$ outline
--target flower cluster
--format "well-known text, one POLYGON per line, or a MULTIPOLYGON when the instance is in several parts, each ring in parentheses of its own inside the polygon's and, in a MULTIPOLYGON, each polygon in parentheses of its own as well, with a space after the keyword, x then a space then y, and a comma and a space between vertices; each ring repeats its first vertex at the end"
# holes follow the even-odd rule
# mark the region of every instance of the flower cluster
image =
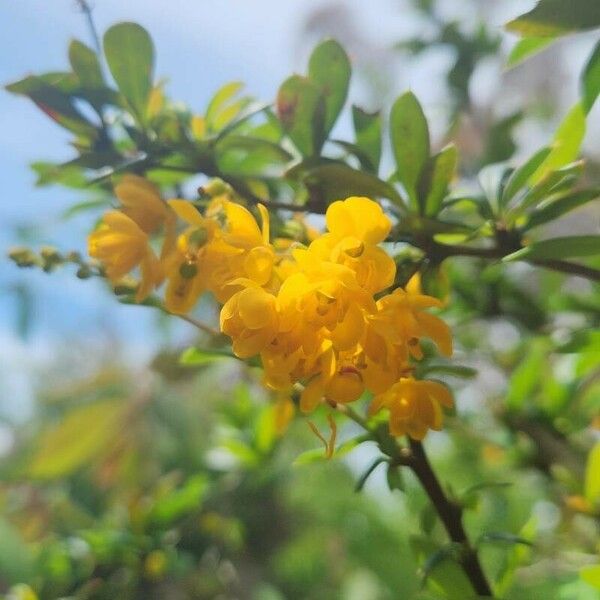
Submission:
POLYGON ((314 238, 307 246, 270 241, 269 212, 259 204, 260 228, 252 213, 225 194, 216 195, 202 214, 193 203, 182 200, 163 201, 154 186, 139 177, 126 176, 115 190, 122 207, 106 214, 96 231, 89 237, 89 253, 104 264, 107 277, 114 283, 138 266, 141 278, 137 294, 138 302, 166 279, 165 307, 175 314, 190 312, 203 292, 211 292, 221 305, 220 330, 232 339, 233 352, 242 359, 260 356, 264 370, 264 383, 282 399, 280 405, 289 407, 293 389, 301 384, 300 409, 308 413, 324 400, 332 404, 355 402, 366 390, 374 396, 370 413, 388 409, 391 434, 422 439, 429 429, 441 429, 443 407, 453 406, 449 391, 438 382, 414 380, 410 360, 422 358, 421 338, 430 338, 444 356, 452 353, 452 342, 448 325, 425 309, 441 306, 440 301, 410 288, 384 292, 393 285, 396 270, 394 261, 380 246, 390 232, 391 222, 377 202, 359 196, 332 203, 326 213, 327 232, 314 238), (162 249, 155 253, 152 235, 162 229, 162 249))

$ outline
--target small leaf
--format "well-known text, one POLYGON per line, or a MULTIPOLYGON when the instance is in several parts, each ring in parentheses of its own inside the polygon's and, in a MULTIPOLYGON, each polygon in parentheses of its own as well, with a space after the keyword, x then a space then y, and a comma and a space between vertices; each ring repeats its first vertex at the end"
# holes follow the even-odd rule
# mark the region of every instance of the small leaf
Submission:
POLYGON ((425 185, 425 215, 430 216, 436 216, 440 210, 444 198, 448 191, 448 187, 455 175, 458 158, 457 148, 452 144, 447 146, 438 153, 429 159, 427 169, 425 173, 427 181, 425 185))
POLYGON ((243 87, 243 83, 235 81, 223 85, 214 95, 210 101, 206 110, 205 117, 206 123, 212 128, 217 117, 228 101, 234 97, 243 87))
POLYGON ((292 464, 294 466, 301 466, 311 464, 318 462, 327 462, 328 460, 323 451, 323 447, 317 448, 305 451, 296 457, 292 464))
POLYGON ((535 242, 503 258, 504 263, 516 260, 547 259, 557 259, 577 257, 596 256, 600 255, 600 235, 586 235, 588 236, 565 237, 556 238, 535 242))
POLYGON ((593 0, 540 0, 536 6, 530 11, 509 22, 505 27, 510 31, 523 36, 542 36, 542 37, 563 35, 575 31, 580 31, 600 27, 600 3, 593 0))
POLYGON ((420 104, 413 92, 407 92, 396 100, 392 107, 390 117, 390 131, 392 146, 396 162, 398 178, 405 188, 410 198, 416 203, 416 185, 429 158, 430 149, 429 132, 427 122, 420 104))
POLYGON ((129 409, 128 405, 118 400, 105 400, 96 403, 76 408, 67 414, 59 425, 43 434, 29 468, 29 475, 34 478, 50 479, 67 475, 98 456, 103 451, 110 447, 110 443, 118 433, 124 416, 129 409))
POLYGON ((307 187, 314 189, 322 196, 326 203, 351 196, 358 196, 381 197, 387 198, 401 206, 402 201, 395 189, 390 185, 375 176, 365 172, 356 170, 342 163, 329 163, 310 169, 303 174, 303 179, 307 187))
POLYGON ((377 173, 379 166, 381 156, 382 136, 381 116, 379 112, 369 113, 356 106, 352 106, 352 114, 357 146, 368 156, 373 167, 373 172, 377 173))
POLYGON ((585 114, 580 103, 576 103, 567 114, 559 126, 554 137, 551 152, 541 165, 534 173, 531 178, 531 183, 537 183, 549 173, 562 167, 572 162, 577 158, 586 130, 586 123, 585 114))
POLYGON ((446 375, 464 379, 470 379, 476 377, 478 372, 477 369, 471 367, 447 364, 426 364, 421 368, 419 368, 419 373, 422 378, 433 374, 438 375, 446 375))
POLYGON ((150 511, 148 518, 153 523, 163 526, 170 524, 192 513, 200 511, 202 501, 206 494, 209 488, 208 482, 205 475, 200 474, 191 476, 181 487, 170 492, 164 497, 158 499, 150 511))
POLYGON ((388 464, 386 475, 387 484, 390 491, 397 490, 403 491, 405 487, 403 478, 400 467, 398 465, 388 464))
POLYGON ((309 79, 320 87, 325 103, 325 114, 324 127, 326 136, 335 124, 346 100, 351 74, 351 66, 347 54, 341 45, 336 40, 326 40, 317 46, 312 53, 309 61, 308 74, 309 79))
POLYGON ((517 42, 517 43, 512 49, 507 60, 507 66, 511 68, 516 66, 531 56, 536 54, 544 49, 554 42, 556 38, 550 37, 526 37, 517 42))
POLYGON ((319 87, 308 79, 300 76, 294 75, 286 80, 279 89, 276 103, 278 116, 283 127, 302 155, 311 157, 318 154, 325 140, 325 101, 319 87))
POLYGON ((549 155, 553 148, 545 147, 538 151, 532 156, 520 167, 514 170, 509 178, 503 191, 502 198, 502 205, 508 204, 513 197, 526 185, 530 178, 537 170, 549 155))
POLYGON ((183 351, 179 359, 179 364, 187 366, 201 366, 225 359, 237 359, 237 357, 230 352, 224 351, 206 349, 202 349, 194 347, 190 347, 183 351))
POLYGON ((578 191, 561 197, 546 204, 532 213, 526 225, 523 229, 526 231, 557 219, 563 215, 600 197, 600 189, 578 191))
POLYGON ((78 40, 73 40, 69 47, 69 60, 72 68, 79 79, 82 87, 92 89, 101 88, 105 85, 99 61, 95 52, 90 48, 78 40))
POLYGON ((600 442, 597 442, 590 452, 587 460, 586 467, 584 494, 586 499, 593 507, 600 506, 600 442))
POLYGON ((520 544, 530 546, 534 544, 529 540, 524 538, 517 535, 505 532, 488 532, 483 534, 479 537, 478 544, 487 543, 494 543, 496 542, 514 544, 520 544))
POLYGON ((128 103, 137 119, 143 122, 153 83, 154 57, 154 47, 151 37, 145 29, 136 23, 124 22, 115 25, 108 29, 104 36, 104 51, 109 69, 120 91, 128 103))
POLYGON ((584 69, 581 82, 582 88, 582 105, 586 113, 589 113, 600 93, 600 40, 595 47, 584 69))

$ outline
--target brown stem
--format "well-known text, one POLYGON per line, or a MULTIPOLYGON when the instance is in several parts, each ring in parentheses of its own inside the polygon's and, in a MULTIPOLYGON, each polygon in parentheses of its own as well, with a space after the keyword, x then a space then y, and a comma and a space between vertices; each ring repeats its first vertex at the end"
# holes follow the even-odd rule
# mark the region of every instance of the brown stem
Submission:
POLYGON ((447 498, 429 462, 421 443, 410 439, 411 460, 407 462, 419 480, 436 510, 451 540, 461 545, 463 549, 460 561, 463 569, 478 595, 488 597, 493 597, 491 589, 484 574, 475 550, 471 545, 466 534, 462 521, 462 508, 447 498))

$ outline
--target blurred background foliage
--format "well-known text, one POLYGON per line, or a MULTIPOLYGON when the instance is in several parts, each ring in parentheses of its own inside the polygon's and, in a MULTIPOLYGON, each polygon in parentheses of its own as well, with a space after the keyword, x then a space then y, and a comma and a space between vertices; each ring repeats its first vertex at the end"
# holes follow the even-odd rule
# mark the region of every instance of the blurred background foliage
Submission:
MULTIPOLYGON (((346 3, 324 3, 309 13, 299 45, 308 48, 325 36, 335 36, 348 51, 364 108, 355 107, 333 128, 346 97, 348 78, 343 50, 331 42, 319 46, 309 62, 308 77, 291 77, 281 86, 275 106, 246 97, 237 82, 223 86, 200 116, 168 98, 164 82, 152 83, 153 49, 141 28, 103 41, 115 86, 106 83, 106 70, 91 46, 76 41, 69 46, 70 70, 29 77, 7 87, 11 92, 27 96, 74 136, 74 158, 65 163, 34 162, 39 185, 63 185, 79 191, 82 199, 64 216, 96 218, 112 201, 110 176, 123 172, 144 173, 166 191, 203 202, 210 193, 209 178, 219 178, 250 205, 258 201, 321 213, 332 199, 355 193, 382 197, 398 220, 392 242, 401 286, 418 270, 426 291, 448 300, 444 315, 456 334, 457 358, 452 364, 429 358, 422 370, 448 382, 456 393, 457 411, 443 433, 430 435, 426 445, 450 496, 465 507, 465 523, 499 598, 581 600, 600 597, 600 288, 584 275, 598 271, 600 153, 588 134, 583 163, 578 160, 586 127, 593 132, 594 102, 600 88, 597 39, 600 16, 593 0, 578 0, 556 20, 556 6, 571 3, 549 0, 507 26, 520 37, 507 37, 501 26, 520 10, 500 20, 488 4, 474 1, 457 17, 439 0, 415 0, 390 11, 390 19, 410 21, 390 47, 377 47, 360 34, 360 20, 346 3), (394 63, 423 72, 432 56, 443 56, 445 68, 437 105, 425 106, 429 127, 415 97, 405 94, 395 101, 394 63), (565 97, 563 74, 552 72, 558 58, 573 51, 568 44, 588 44, 575 74, 580 81, 576 98, 565 97), (485 98, 476 85, 493 64, 512 67, 496 94, 485 98), (405 149, 417 154, 426 146, 420 173, 403 170, 405 149), (380 141, 389 116, 391 130, 404 132, 400 140, 380 141), (584 271, 552 268, 564 259, 576 259, 584 271), (121 54, 122 39, 135 40, 136 53, 121 54), (327 84, 339 93, 322 96, 319 87, 327 84)), ((134 362, 124 341, 70 344, 32 375, 36 404, 25 422, 2 415, 2 433, 7 442, 0 464, 0 590, 9 600, 143 598, 304 599, 469 598, 471 593, 440 524, 413 476, 388 476, 374 444, 355 444, 360 431, 341 423, 336 457, 326 461, 321 443, 299 417, 282 438, 256 369, 218 353, 222 341, 202 333, 183 342, 173 334, 173 321, 158 312, 153 335, 163 343, 148 365, 134 362)), ((82 280, 97 274, 80 254, 48 247, 36 253, 22 248, 12 256, 17 264, 52 271, 70 266, 82 280)), ((23 276, 15 287, 20 309, 14 323, 25 336, 32 322, 31 293, 23 276)), ((282 235, 304 241, 307 231, 285 210, 276 213, 274 227, 282 235)), ((320 431, 328 428, 324 413, 313 418, 320 431)), ((198 311, 210 321, 215 308, 204 304, 198 311)), ((134 315, 151 308, 115 306, 134 315)), ((132 301, 127 289, 117 291, 124 305, 132 301)))

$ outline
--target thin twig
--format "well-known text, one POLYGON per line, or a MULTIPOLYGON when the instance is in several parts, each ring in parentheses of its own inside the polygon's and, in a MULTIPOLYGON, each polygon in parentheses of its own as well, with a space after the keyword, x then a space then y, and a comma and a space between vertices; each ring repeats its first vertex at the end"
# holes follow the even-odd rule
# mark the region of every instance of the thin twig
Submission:
POLYGON ((80 9, 85 15, 88 26, 94 47, 98 56, 102 55, 101 54, 101 46, 99 37, 93 18, 92 12, 92 8, 86 0, 76 0, 77 3, 80 9))
POLYGON ((183 314, 179 314, 178 317, 187 322, 193 325, 200 330, 212 336, 217 337, 221 335, 221 332, 205 323, 192 317, 188 315, 183 314))

